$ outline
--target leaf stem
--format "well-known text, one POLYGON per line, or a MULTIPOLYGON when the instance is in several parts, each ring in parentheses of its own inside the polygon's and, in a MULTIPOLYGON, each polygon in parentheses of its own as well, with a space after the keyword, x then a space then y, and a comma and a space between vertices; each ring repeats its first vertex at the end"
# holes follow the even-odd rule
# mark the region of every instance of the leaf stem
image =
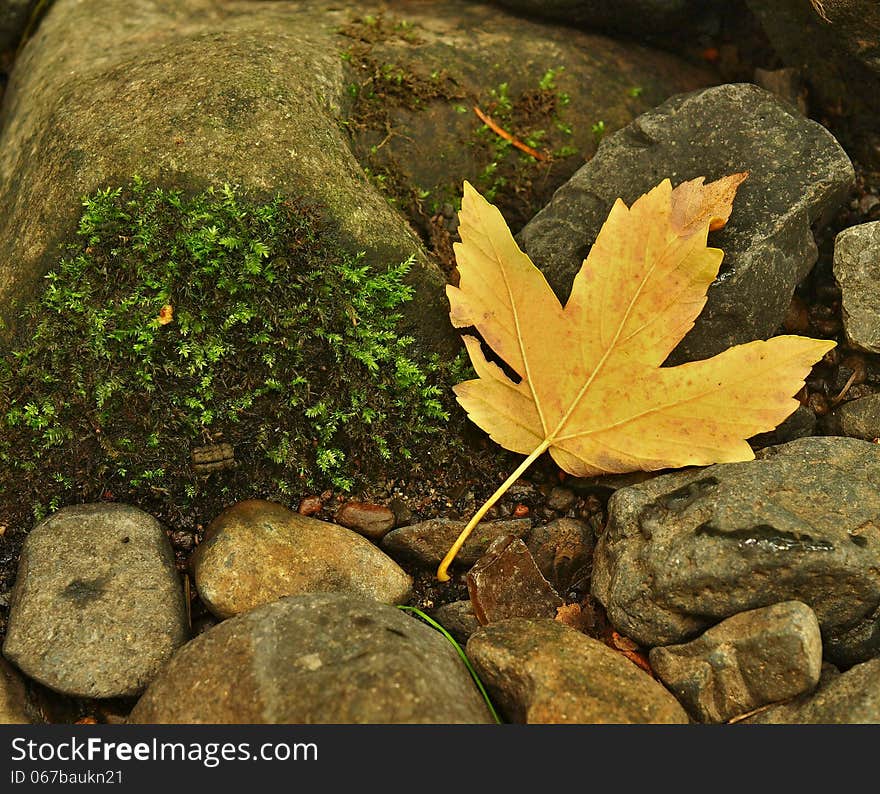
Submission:
POLYGON ((552 443, 552 439, 545 439, 514 471, 505 481, 480 508, 473 516, 462 531, 441 562, 436 574, 439 581, 444 582, 450 579, 447 570, 471 533, 488 511, 497 501, 532 464, 539 457, 547 450, 552 443))

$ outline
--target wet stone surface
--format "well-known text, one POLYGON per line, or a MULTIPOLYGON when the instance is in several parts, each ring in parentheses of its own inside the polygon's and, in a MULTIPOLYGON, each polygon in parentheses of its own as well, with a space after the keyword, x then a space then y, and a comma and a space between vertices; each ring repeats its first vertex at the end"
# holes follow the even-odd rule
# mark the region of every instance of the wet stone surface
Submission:
POLYGON ((492 721, 485 704, 454 648, 441 634, 398 609, 356 596, 320 593, 285 598, 230 619, 197 637, 175 656, 135 706, 129 722, 186 724, 221 723, 275 724, 356 723, 487 723, 492 721))
POLYGON ((770 336, 783 319, 795 287, 816 261, 817 251, 810 223, 828 219, 843 202, 854 179, 853 168, 846 154, 827 130, 755 85, 728 84, 674 97, 641 116, 625 128, 603 140, 597 154, 554 194, 553 199, 524 228, 517 238, 564 302, 573 278, 618 196, 629 205, 665 177, 675 184, 704 175, 709 181, 738 171, 749 171, 749 177, 739 190, 731 219, 723 230, 710 236, 710 244, 725 251, 719 276, 709 290, 707 304, 695 326, 670 357, 675 363, 712 356, 732 345, 770 336))
POLYGON ((412 584, 411 577, 377 547, 355 532, 340 526, 306 517, 275 503, 258 500, 237 503, 219 515, 210 525, 191 562, 196 586, 205 605, 218 617, 227 618, 284 596, 315 592, 346 592, 385 603, 403 603, 408 599, 412 584))
POLYGON ((654 671, 697 721, 719 723, 767 704, 785 700, 812 690, 819 681, 822 657, 822 646, 819 626, 812 609, 799 602, 790 601, 733 615, 689 643, 651 649, 649 659, 654 671))
POLYGON ((647 646, 666 645, 692 638, 714 623, 739 612, 787 600, 800 600, 814 609, 821 627, 826 654, 855 653, 862 660, 880 652, 877 636, 866 625, 880 601, 880 464, 880 447, 859 439, 810 437, 759 452, 756 461, 716 466, 662 476, 616 492, 609 502, 609 524, 597 547, 593 573, 592 592, 606 607, 610 621, 619 632, 647 646), (847 640, 849 630, 860 625, 873 639, 856 647, 847 640))
POLYGON ((494 701, 509 721, 517 723, 687 723, 687 715, 671 694, 657 681, 601 642, 552 620, 515 618, 484 626, 469 639, 467 653, 494 701))
MULTIPOLYGON (((431 519, 393 530, 382 538, 381 548, 393 558, 415 563, 425 567, 432 567, 439 564, 464 527, 466 522, 441 518, 431 519)), ((456 558, 455 565, 459 567, 471 566, 486 553, 491 543, 497 538, 505 535, 524 536, 531 528, 531 520, 523 518, 503 521, 481 522, 468 539, 456 558)))
POLYGON ((169 542, 161 523, 135 507, 119 504, 93 504, 63 508, 36 526, 25 541, 13 596, 3 654, 27 675, 61 693, 94 698, 138 695, 189 634, 182 588, 169 542))

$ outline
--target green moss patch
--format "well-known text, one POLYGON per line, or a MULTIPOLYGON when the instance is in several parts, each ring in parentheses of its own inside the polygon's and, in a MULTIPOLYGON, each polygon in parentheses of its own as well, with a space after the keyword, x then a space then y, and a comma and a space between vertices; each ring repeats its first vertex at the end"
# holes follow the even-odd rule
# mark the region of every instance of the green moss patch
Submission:
POLYGON ((213 511, 234 498, 253 496, 275 498, 327 486, 350 490, 367 479, 413 466, 412 457, 438 443, 436 435, 445 425, 443 377, 437 360, 418 356, 410 339, 397 333, 400 307, 411 298, 406 261, 377 272, 341 248, 315 209, 281 196, 260 202, 226 187, 189 196, 136 181, 124 188, 108 189, 86 199, 75 242, 47 278, 42 296, 32 304, 13 348, 0 356, 0 523, 13 521, 23 508, 39 515, 62 504, 117 497, 146 507, 164 502, 160 514, 213 511), (215 471, 197 470, 192 455, 194 448, 222 444, 232 445, 215 471))

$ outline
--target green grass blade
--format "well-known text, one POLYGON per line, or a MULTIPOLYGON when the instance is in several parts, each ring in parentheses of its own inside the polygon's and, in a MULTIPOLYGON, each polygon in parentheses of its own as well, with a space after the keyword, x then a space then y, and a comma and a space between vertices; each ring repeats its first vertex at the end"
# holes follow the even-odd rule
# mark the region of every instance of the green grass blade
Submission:
POLYGON ((460 645, 444 627, 420 609, 410 606, 401 605, 397 607, 402 610, 414 613, 430 626, 441 633, 454 647, 468 670, 475 684, 480 692, 490 711, 496 724, 503 724, 483 684, 476 671, 460 645))

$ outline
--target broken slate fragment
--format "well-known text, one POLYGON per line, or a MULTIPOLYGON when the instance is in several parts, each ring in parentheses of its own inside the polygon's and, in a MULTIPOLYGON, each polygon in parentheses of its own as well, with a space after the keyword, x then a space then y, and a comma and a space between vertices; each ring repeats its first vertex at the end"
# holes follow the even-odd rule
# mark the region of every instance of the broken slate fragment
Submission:
POLYGON ((467 574, 467 585, 475 616, 481 625, 513 617, 554 618, 557 610, 564 602, 541 573, 523 540, 507 535, 495 540, 484 555, 467 574))
POLYGON ((667 177, 674 185, 701 176, 710 181, 735 172, 748 171, 750 176, 738 191, 730 221, 723 230, 710 236, 709 244, 725 251, 721 269, 708 294, 708 301, 695 326, 670 357, 674 363, 710 357, 733 345, 772 335, 784 317, 795 287, 818 258, 810 224, 826 221, 847 196, 855 177, 851 162, 832 135, 819 124, 799 116, 793 108, 752 84, 727 84, 673 97, 637 118, 630 125, 603 140, 596 155, 556 192, 549 203, 525 226, 518 237, 525 251, 542 270, 563 302, 614 201, 619 197, 628 205, 667 177))
POLYGON ((819 681, 822 657, 820 629, 813 611, 803 603, 791 601, 740 613, 723 621, 689 643, 655 648, 650 651, 650 662, 654 671, 696 720, 706 723, 720 723, 764 705, 788 699, 813 689, 819 681))
MULTIPOLYGON (((438 566, 465 526, 467 522, 442 518, 437 518, 394 529, 383 538, 381 544, 384 551, 396 559, 407 560, 427 567, 438 566)), ((453 564, 466 567, 473 564, 484 554, 495 539, 505 535, 524 536, 531 528, 531 521, 524 518, 504 521, 482 522, 477 526, 458 554, 453 564)))

